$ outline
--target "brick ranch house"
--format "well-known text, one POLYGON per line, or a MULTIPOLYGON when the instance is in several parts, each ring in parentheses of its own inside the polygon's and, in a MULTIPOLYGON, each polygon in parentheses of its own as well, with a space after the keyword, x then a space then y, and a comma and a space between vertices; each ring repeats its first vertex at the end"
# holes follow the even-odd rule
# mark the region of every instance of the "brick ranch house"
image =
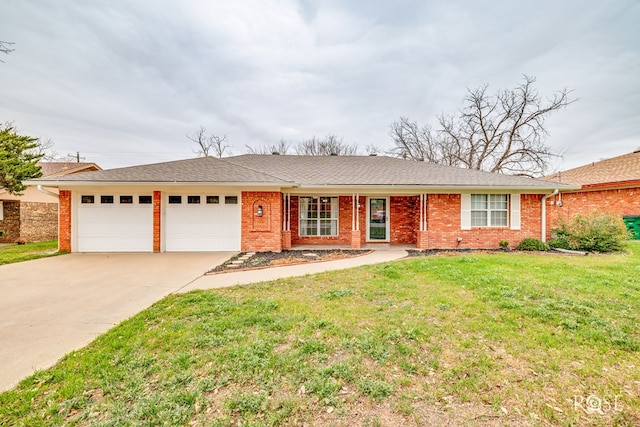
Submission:
POLYGON ((112 251, 154 252, 175 251, 281 251, 300 245, 339 245, 352 248, 378 243, 412 245, 418 248, 497 248, 499 240, 508 240, 513 246, 526 237, 540 238, 543 232, 544 198, 558 188, 573 189, 577 187, 528 178, 489 173, 381 156, 327 156, 241 155, 221 159, 208 157, 39 179, 30 183, 59 189, 60 205, 60 249, 73 252, 112 251))
MULTIPOLYGON (((18 241, 31 242, 54 240, 58 238, 58 198, 56 192, 43 192, 38 190, 36 186, 29 186, 22 195, 18 196, 10 194, 0 187, 0 243, 13 243, 18 241)), ((48 162, 39 162, 43 177, 52 178, 81 172, 102 170, 94 163, 48 162)))
POLYGON ((587 214, 592 211, 611 212, 621 216, 629 216, 640 215, 640 149, 627 154, 603 160, 548 176, 543 179, 557 183, 577 185, 579 189, 561 189, 559 194, 547 200, 547 223, 548 233, 558 217, 568 219, 577 214, 587 214))

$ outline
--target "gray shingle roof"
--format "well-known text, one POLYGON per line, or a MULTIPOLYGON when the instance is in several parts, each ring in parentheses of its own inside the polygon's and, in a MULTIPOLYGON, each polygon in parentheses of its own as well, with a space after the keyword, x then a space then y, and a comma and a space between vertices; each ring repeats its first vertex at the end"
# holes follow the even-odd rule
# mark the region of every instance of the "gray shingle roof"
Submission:
POLYGON ((530 178, 498 174, 382 156, 308 156, 286 155, 241 155, 221 159, 208 157, 76 174, 52 178, 42 178, 36 181, 139 183, 151 182, 220 183, 240 183, 255 184, 259 183, 281 185, 288 183, 306 187, 321 186, 409 186, 452 187, 493 187, 543 190, 558 187, 558 184, 530 178))
POLYGON ((81 173, 48 179, 43 177, 37 181, 60 181, 69 182, 80 181, 103 182, 135 182, 139 183, 152 182, 187 182, 198 183, 215 182, 226 183, 235 182, 270 183, 282 183, 279 178, 219 159, 211 157, 201 157, 199 158, 144 165, 90 172, 81 173))
POLYGON ((408 185, 509 187, 547 189, 555 185, 541 180, 479 171, 383 156, 309 156, 287 155, 252 155, 248 154, 224 159, 229 162, 254 169, 266 171, 287 181, 293 181, 305 186, 324 185, 408 185))

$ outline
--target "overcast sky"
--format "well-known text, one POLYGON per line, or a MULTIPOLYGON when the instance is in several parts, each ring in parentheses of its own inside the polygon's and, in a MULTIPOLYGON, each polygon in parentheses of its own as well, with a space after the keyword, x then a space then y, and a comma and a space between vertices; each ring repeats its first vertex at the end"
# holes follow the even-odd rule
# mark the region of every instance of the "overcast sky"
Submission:
POLYGON ((640 2, 634 0, 437 1, 433 0, 399 1, 267 0, 201 1, 141 0, 135 1, 5 0, 0 3, 0 40, 14 42, 15 51, 0 58, 0 122, 12 121, 22 133, 54 140, 57 154, 79 153, 84 159, 108 168, 194 157, 192 145, 185 136, 203 126, 217 135, 227 134, 232 154, 244 154, 246 145, 255 146, 286 140, 292 142, 332 133, 362 147, 372 144, 384 150, 392 147, 388 124, 405 115, 421 124, 433 123, 435 114, 459 109, 466 90, 487 83, 492 90, 515 87, 526 73, 537 78, 536 88, 545 96, 566 87, 580 100, 549 119, 547 144, 566 156, 553 167, 563 169, 640 149, 640 2))

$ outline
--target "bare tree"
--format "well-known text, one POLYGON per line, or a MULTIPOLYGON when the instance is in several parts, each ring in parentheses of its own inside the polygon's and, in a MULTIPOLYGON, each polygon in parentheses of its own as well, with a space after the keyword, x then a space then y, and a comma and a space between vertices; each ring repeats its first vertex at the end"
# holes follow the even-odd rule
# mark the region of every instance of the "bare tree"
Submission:
POLYGON ((523 82, 513 89, 502 90, 493 95, 488 93, 488 84, 467 93, 463 107, 458 113, 451 115, 438 115, 438 128, 434 130, 428 126, 421 127, 404 116, 390 125, 390 134, 395 144, 392 153, 401 157, 486 171, 528 176, 539 176, 544 173, 552 157, 556 156, 543 141, 548 134, 543 121, 550 115, 576 101, 565 88, 544 101, 533 87, 536 78, 525 75, 523 82))
POLYGON ((430 126, 419 127, 417 123, 411 121, 406 117, 401 117, 398 121, 394 122, 390 125, 391 130, 390 133, 396 146, 390 151, 399 157, 428 162, 456 166, 460 164, 455 154, 455 148, 451 145, 450 141, 444 140, 438 140, 435 134, 430 126))
POLYGON ((305 140, 299 143, 295 148, 296 154, 301 155, 311 155, 315 156, 330 155, 357 155, 358 151, 357 145, 350 145, 343 142, 343 139, 331 134, 330 134, 321 139, 319 139, 315 136, 308 140, 305 140))
MULTIPOLYGON (((50 162, 63 160, 62 159, 54 148, 55 144, 51 138, 35 138, 33 147, 25 152, 26 153, 37 158, 41 161, 48 161, 50 162)), ((6 121, 0 125, 0 130, 9 129, 16 133, 20 132, 13 121, 6 121)))
POLYGON ((196 148, 192 151, 199 156, 204 157, 213 156, 222 158, 226 150, 231 147, 226 143, 227 139, 227 135, 219 136, 214 134, 208 135, 206 133, 206 128, 200 126, 199 130, 190 135, 186 135, 188 139, 196 143, 196 148))
POLYGON ((54 143, 52 139, 48 138, 46 139, 39 139, 38 142, 37 147, 34 148, 33 153, 40 156, 41 160, 49 162, 58 161, 60 160, 60 156, 54 148, 54 143))
POLYGON ((262 155, 271 154, 279 154, 283 155, 288 154, 291 144, 281 139, 279 143, 268 144, 264 146, 256 147, 252 147, 246 144, 247 153, 252 154, 264 154, 262 155))
POLYGON ((377 145, 373 144, 367 144, 365 147, 365 151, 367 155, 377 155, 381 153, 381 150, 377 145))
MULTIPOLYGON (((14 44, 13 42, 9 42, 1 41, 0 39, 0 53, 8 54, 16 50, 12 47, 14 44)), ((4 61, 0 59, 0 62, 4 62, 4 61)))

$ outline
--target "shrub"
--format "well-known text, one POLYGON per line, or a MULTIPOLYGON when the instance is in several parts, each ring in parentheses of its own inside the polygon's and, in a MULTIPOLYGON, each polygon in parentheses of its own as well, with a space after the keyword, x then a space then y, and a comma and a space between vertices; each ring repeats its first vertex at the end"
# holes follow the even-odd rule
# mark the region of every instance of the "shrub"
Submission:
POLYGON ((550 240, 548 243, 551 248, 566 249, 572 249, 570 243, 566 235, 560 235, 550 240))
POLYGON ((533 238, 525 238, 516 246, 515 250, 530 251, 547 251, 549 248, 547 244, 537 239, 533 238))
POLYGON ((598 252, 613 252, 622 250, 626 241, 629 239, 629 234, 621 217, 611 213, 603 213, 596 210, 586 215, 575 214, 569 222, 560 217, 556 222, 556 227, 552 229, 555 239, 561 242, 566 241, 570 249, 598 252))
POLYGON ((509 242, 505 240, 500 240, 498 243, 499 247, 505 250, 509 248, 509 242))

